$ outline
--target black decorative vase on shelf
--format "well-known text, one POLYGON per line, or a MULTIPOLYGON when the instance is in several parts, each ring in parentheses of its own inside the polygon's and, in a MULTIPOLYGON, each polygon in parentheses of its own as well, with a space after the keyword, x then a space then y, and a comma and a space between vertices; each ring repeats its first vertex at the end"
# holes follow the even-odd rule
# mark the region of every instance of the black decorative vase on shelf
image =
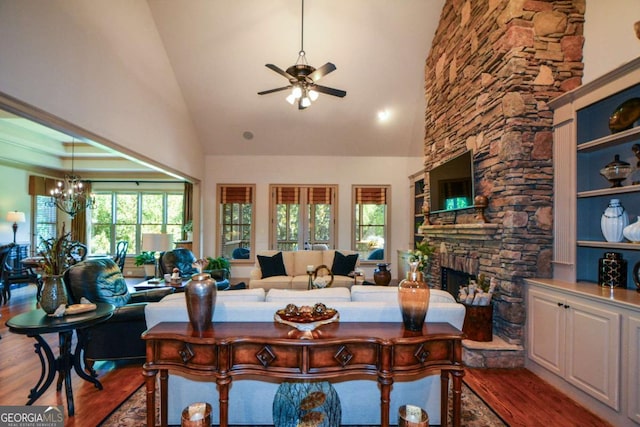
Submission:
POLYGON ((640 261, 634 265, 632 272, 633 281, 634 281, 636 288, 637 291, 640 292, 640 261))
POLYGON ((377 263, 377 267, 374 271, 374 281, 376 285, 381 286, 388 286, 391 280, 391 272, 386 268, 391 264, 387 263, 377 263))
MULTIPOLYGON (((627 270, 627 261, 623 259, 621 253, 611 252, 606 252, 603 258, 599 258, 598 277, 598 284, 603 287, 617 288, 616 287, 626 288, 627 270)), ((634 273, 634 280, 636 280, 636 276, 634 273)))

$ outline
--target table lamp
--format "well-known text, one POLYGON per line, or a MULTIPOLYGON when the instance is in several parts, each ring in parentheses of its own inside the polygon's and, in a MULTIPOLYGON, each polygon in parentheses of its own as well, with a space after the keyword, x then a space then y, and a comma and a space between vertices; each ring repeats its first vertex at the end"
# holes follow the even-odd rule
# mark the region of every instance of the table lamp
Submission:
POLYGON ((18 228, 18 223, 22 223, 26 222, 25 214, 24 212, 14 211, 10 211, 7 213, 6 220, 9 222, 13 222, 12 229, 13 227, 13 242, 15 245, 16 241, 16 235, 18 228))
POLYGON ((148 283, 160 283, 159 263, 161 252, 170 250, 172 245, 172 235, 163 233, 143 233, 142 238, 142 250, 147 251, 154 252, 155 264, 154 278, 148 281, 148 283))

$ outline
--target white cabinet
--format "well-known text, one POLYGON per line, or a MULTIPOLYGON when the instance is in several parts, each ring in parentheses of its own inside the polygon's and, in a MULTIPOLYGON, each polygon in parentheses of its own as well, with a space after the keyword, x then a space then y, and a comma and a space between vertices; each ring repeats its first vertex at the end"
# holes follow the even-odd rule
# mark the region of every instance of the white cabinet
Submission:
POLYGON ((628 373, 627 378, 628 382, 627 386, 629 407, 628 405, 628 417, 640 425, 640 316, 630 316, 628 322, 628 373))
POLYGON ((619 313, 591 300, 545 289, 534 289, 529 289, 527 302, 528 312, 527 348, 529 358, 583 391, 614 409, 619 410, 620 368, 620 343, 621 317, 619 313))

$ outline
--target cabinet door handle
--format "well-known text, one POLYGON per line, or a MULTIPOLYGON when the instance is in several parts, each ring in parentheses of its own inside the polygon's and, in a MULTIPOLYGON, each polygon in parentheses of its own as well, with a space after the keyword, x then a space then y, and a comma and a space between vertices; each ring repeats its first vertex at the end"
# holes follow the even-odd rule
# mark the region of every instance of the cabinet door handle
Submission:
POLYGON ((563 303, 559 302, 557 304, 558 307, 563 307, 563 303))
POLYGON ((570 306, 565 304, 564 307, 566 309, 570 308, 570 306))

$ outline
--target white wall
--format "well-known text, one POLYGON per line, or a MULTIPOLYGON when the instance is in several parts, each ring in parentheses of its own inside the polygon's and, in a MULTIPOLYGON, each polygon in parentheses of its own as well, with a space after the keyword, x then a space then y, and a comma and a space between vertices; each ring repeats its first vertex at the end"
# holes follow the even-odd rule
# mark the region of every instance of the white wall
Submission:
POLYGON ((583 51, 584 72, 583 84, 588 82, 635 58, 640 56, 640 40, 635 36, 634 23, 640 20, 640 0, 586 0, 586 8, 584 30, 585 41, 583 51))
MULTIPOLYGON (((336 248, 351 249, 351 189, 353 184, 380 185, 391 185, 390 213, 391 217, 391 240, 387 249, 392 263, 391 270, 395 278, 397 269, 395 251, 408 249, 411 230, 410 211, 409 176, 422 168, 422 158, 341 157, 313 157, 279 156, 250 157, 245 156, 207 156, 206 178, 203 189, 204 201, 203 256, 210 256, 216 253, 215 240, 217 217, 216 196, 216 184, 230 184, 235 183, 256 184, 256 251, 268 249, 269 223, 269 184, 338 184, 338 223, 336 248)), ((237 277, 249 277, 250 267, 233 267, 232 276, 237 277)), ((373 267, 366 270, 366 277, 372 278, 373 267)))
POLYGON ((25 213, 26 221, 25 223, 18 224, 18 230, 16 234, 16 243, 30 243, 31 217, 31 199, 28 193, 28 181, 30 173, 24 170, 18 169, 8 166, 2 165, 0 168, 0 198, 0 244, 5 244, 13 241, 13 233, 12 224, 5 220, 8 211, 21 211, 25 213))
POLYGON ((0 91, 52 114, 114 142, 126 152, 133 152, 194 178, 201 179, 203 163, 202 150, 146 0, 0 0, 0 91))

